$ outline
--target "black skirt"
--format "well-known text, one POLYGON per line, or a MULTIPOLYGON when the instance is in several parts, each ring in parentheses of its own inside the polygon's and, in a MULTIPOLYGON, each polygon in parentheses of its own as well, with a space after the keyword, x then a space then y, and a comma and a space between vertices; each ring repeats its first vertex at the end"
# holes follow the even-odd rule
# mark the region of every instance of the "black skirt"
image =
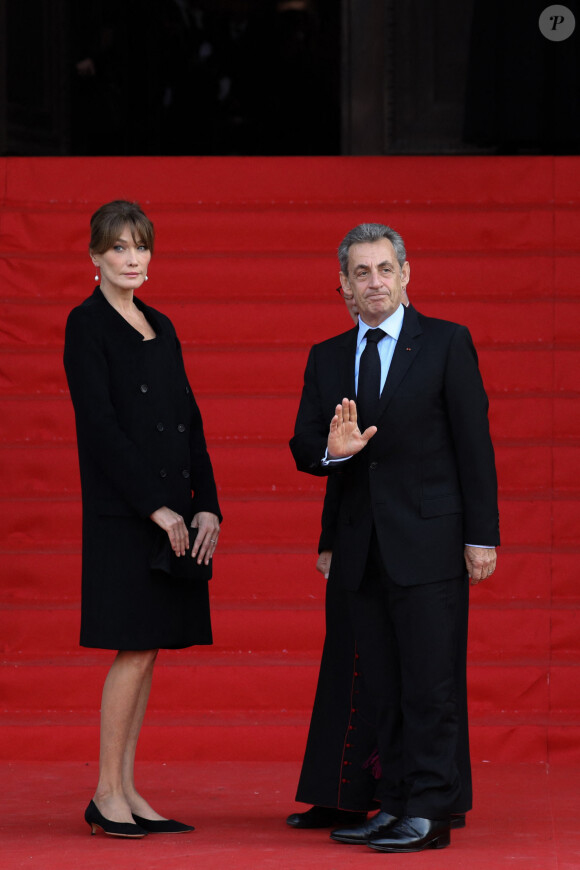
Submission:
POLYGON ((98 578, 93 572, 85 571, 83 579, 80 642, 82 646, 95 648, 136 650, 161 648, 176 649, 198 644, 212 644, 208 584, 206 580, 177 578, 150 568, 150 556, 160 529, 149 519, 121 516, 94 516, 84 524, 83 541, 83 563, 90 566, 93 557, 99 564, 98 578), (120 549, 129 549, 135 556, 128 565, 125 561, 121 571, 117 556, 120 549), (111 546, 103 547, 104 540, 110 540, 111 546))

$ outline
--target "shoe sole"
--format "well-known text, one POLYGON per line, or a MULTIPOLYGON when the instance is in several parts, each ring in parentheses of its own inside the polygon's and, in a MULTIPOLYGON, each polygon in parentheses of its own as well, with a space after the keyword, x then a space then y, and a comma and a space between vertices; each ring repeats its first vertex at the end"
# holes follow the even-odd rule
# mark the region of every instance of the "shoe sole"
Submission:
MULTIPOLYGON (((97 825, 96 827, 105 835, 119 838, 134 839, 141 839, 148 835, 148 832, 143 834, 125 834, 113 833, 105 830, 101 827, 97 825)), ((96 836, 98 831, 93 829, 91 832, 91 836, 96 836)))
POLYGON ((368 838, 363 839, 357 838, 338 838, 330 835, 330 839, 335 842, 347 844, 358 845, 368 845, 368 838))
POLYGON ((428 849, 443 849, 450 845, 450 838, 446 837, 439 837, 426 844, 412 848, 402 848, 394 847, 392 848, 375 845, 369 842, 367 845, 374 850, 385 853, 409 853, 422 851, 428 849))

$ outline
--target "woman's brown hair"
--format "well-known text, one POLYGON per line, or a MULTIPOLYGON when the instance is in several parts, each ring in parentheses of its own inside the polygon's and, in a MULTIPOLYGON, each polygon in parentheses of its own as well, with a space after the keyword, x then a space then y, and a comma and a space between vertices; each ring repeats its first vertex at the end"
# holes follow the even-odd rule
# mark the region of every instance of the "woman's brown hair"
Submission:
POLYGON ((115 245, 125 225, 130 227, 132 237, 134 242, 138 241, 143 244, 153 253, 154 241, 154 229, 153 224, 143 211, 137 202, 131 202, 123 200, 116 200, 103 205, 92 215, 90 223, 91 229, 91 236, 89 246, 90 253, 102 254, 115 245))

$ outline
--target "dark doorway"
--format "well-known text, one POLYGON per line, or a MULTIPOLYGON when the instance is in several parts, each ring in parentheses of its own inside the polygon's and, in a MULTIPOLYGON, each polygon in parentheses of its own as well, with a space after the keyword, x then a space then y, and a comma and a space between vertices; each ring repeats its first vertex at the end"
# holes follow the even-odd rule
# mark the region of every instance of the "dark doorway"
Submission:
POLYGON ((340 152, 339 85, 340 3, 321 0, 131 0, 82 3, 71 1, 71 149, 74 154, 179 154, 191 155, 280 154, 335 154, 340 152))
POLYGON ((33 8, 19 0, 0 0, 0 154, 11 155, 315 155, 580 153, 580 0, 566 0, 565 8, 576 17, 577 29, 564 41, 549 41, 537 24, 549 0, 287 0, 38 0, 33 8))

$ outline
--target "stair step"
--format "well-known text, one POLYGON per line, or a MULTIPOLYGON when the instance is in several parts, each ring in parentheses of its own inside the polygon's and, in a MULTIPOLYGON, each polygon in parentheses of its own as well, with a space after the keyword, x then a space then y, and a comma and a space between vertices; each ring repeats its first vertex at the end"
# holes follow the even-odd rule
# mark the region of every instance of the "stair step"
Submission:
MULTIPOLYGON (((324 601, 326 582, 315 569, 316 550, 311 549, 303 553, 265 552, 261 551, 251 552, 220 553, 216 558, 215 575, 210 587, 212 602, 243 602, 247 604, 273 601, 294 602, 297 606, 324 601)), ((80 596, 81 559, 79 546, 75 552, 50 553, 41 551, 1 553, 3 572, 1 598, 2 603, 27 604, 79 602, 80 596)), ((529 570, 526 570, 528 584, 525 589, 535 589, 529 570)), ((518 557, 525 563, 529 562, 529 556, 518 557)), ((515 581, 512 589, 518 589, 515 581)))
MULTIPOLYGON (((220 501, 224 519, 220 550, 265 548, 270 551, 316 550, 320 528, 320 516, 325 479, 321 478, 319 495, 310 492, 292 500, 283 497, 245 498, 236 499, 224 497, 220 501)), ((44 499, 0 501, 0 511, 6 514, 0 530, 0 550, 25 551, 38 548, 50 551, 67 551, 80 545, 81 523, 81 499, 72 497, 68 500, 44 499)), ((580 534, 580 504, 574 500, 563 500, 552 504, 548 494, 541 500, 533 493, 531 498, 501 499, 502 536, 513 545, 535 548, 556 546, 578 546, 580 534), (551 527, 553 512, 560 524, 551 527)))
MULTIPOLYGON (((234 307, 229 300, 215 300, 197 299, 194 294, 187 300, 175 300, 145 296, 152 306, 157 306, 177 325, 181 341, 186 345, 218 347, 221 351, 238 352, 245 347, 254 348, 261 345, 300 346, 306 347, 348 329, 352 323, 342 304, 335 304, 329 288, 307 302, 285 294, 269 300, 238 300, 234 307), (206 325, 216 320, 220 323, 219 338, 206 325), (279 320, 281 328, 274 333, 267 326, 279 320)), ((421 310, 426 314, 469 325, 478 347, 501 344, 514 345, 549 343, 560 338, 554 328, 553 303, 545 300, 529 301, 524 308, 519 300, 503 301, 502 317, 498 319, 496 309, 487 301, 464 299, 438 299, 426 303, 421 310)), ((32 306, 29 300, 19 298, 0 303, 0 321, 3 325, 4 346, 17 348, 23 345, 33 345, 41 341, 45 347, 62 346, 64 328, 71 306, 68 302, 39 300, 32 306)), ((566 318, 557 323, 562 330, 570 320, 579 320, 580 302, 569 301, 565 307, 566 318)))
MULTIPOLYGON (((580 617, 575 609, 539 606, 514 609, 499 606, 493 607, 472 607, 470 615, 469 663, 493 662, 516 663, 544 658, 542 651, 551 648, 551 657, 541 663, 580 662, 580 617), (494 644, 489 643, 490 626, 493 626, 494 644)), ((232 652, 288 653, 291 657, 298 653, 310 653, 315 659, 322 649, 325 627, 322 600, 291 605, 280 602, 259 602, 242 601, 228 605, 217 600, 212 607, 214 649, 217 653, 232 652)), ((79 604, 56 607, 49 605, 0 607, 0 652, 9 658, 22 653, 39 657, 76 652, 80 620, 79 604)))
POLYGON ((72 214, 87 215, 120 188, 142 193, 140 201, 147 211, 153 202, 160 221, 164 208, 178 206, 185 212, 214 204, 234 203, 246 206, 250 203, 317 203, 331 207, 336 204, 354 202, 365 208, 380 205, 383 211, 389 203, 401 209, 409 202, 426 204, 441 203, 455 206, 464 203, 499 207, 516 203, 543 208, 549 203, 569 205, 579 200, 577 161, 572 157, 528 156, 520 155, 513 157, 438 156, 435 161, 411 157, 351 157, 249 157, 238 158, 208 157, 154 157, 155 172, 151 171, 152 159, 145 157, 101 157, 69 162, 61 158, 7 159, 0 164, 5 204, 21 208, 40 207, 51 210, 63 209, 72 214))
MULTIPOLYGON (((312 494, 316 498, 321 490, 321 482, 317 477, 298 473, 287 442, 277 445, 254 445, 242 442, 219 443, 211 446, 211 458, 220 495, 232 496, 312 494)), ((80 481, 76 446, 72 444, 58 446, 24 446, 0 448, 0 468, 2 472, 2 495, 7 499, 27 497, 40 498, 60 498, 80 495, 80 481)))
MULTIPOLYGON (((165 651, 156 670, 154 689, 150 703, 151 711, 167 709, 173 712, 193 711, 286 710, 309 710, 313 702, 320 660, 295 663, 291 654, 274 660, 255 653, 218 657, 210 651, 203 653, 197 647, 195 653, 189 651, 179 659, 176 653, 172 654, 173 663, 165 651)), ((468 672, 471 712, 476 716, 493 715, 500 710, 513 716, 540 713, 549 709, 575 715, 580 714, 580 688, 571 688, 575 665, 471 663, 468 672)), ((57 656, 26 664, 22 660, 6 662, 0 669, 0 685, 3 711, 89 710, 98 708, 103 681, 114 654, 108 657, 101 657, 102 664, 84 664, 82 658, 57 656)))
MULTIPOLYGON (((266 760, 274 762, 293 761, 298 764, 303 756, 309 720, 309 711, 289 715, 281 713, 269 717, 263 710, 252 716, 222 718, 219 714, 177 718, 172 715, 157 718, 148 712, 146 724, 140 737, 138 755, 139 761, 245 761, 266 760)), ((47 721, 47 716, 29 717, 25 723, 11 719, 4 725, 0 714, 0 761, 69 759, 74 760, 97 759, 99 743, 98 715, 91 714, 89 722, 79 722, 76 713, 65 720, 47 721)))
MULTIPOLYGON (((555 268, 561 292, 560 305, 567 291, 575 305, 574 289, 576 278, 574 255, 561 256, 555 264, 551 255, 525 251, 525 255, 507 251, 495 251, 493 261, 484 253, 457 250, 453 258, 454 286, 461 288, 461 297, 452 289, 446 271, 440 268, 440 252, 411 250, 413 265, 412 299, 421 312, 431 305, 452 305, 472 299, 486 300, 501 299, 503 305, 507 299, 544 300, 544 294, 538 286, 537 276, 555 268), (509 289, 496 279, 498 269, 511 277, 509 289)), ((236 277, 236 303, 293 299, 305 306, 314 301, 327 301, 329 317, 332 302, 342 309, 334 289, 338 284, 338 262, 332 251, 317 253, 295 251, 272 254, 251 250, 239 253, 224 252, 219 261, 236 277), (280 290, 281 275, 284 283, 284 293, 280 290)), ((59 250, 39 252, 27 250, 0 257, 0 299, 65 301, 69 309, 90 294, 94 272, 86 250, 68 251, 59 250), (51 281, 46 283, 47 263, 50 269, 51 281), (87 277, 83 286, 79 281, 79 275, 87 277)), ((169 301, 221 300, 221 290, 215 286, 216 259, 214 255, 185 250, 171 254, 158 247, 153 260, 152 286, 147 287, 146 300, 161 311, 169 301)), ((554 319, 565 318, 566 306, 554 312, 554 319)), ((456 314, 448 319, 459 320, 456 314)))
MULTIPOLYGON (((262 652, 292 655, 298 651, 310 652, 314 658, 321 649, 324 639, 324 615, 322 603, 317 601, 315 608, 283 606, 262 608, 249 604, 232 607, 217 604, 212 607, 212 620, 214 643, 213 649, 217 652, 262 652)), ((50 658, 55 655, 76 651, 80 622, 80 611, 78 607, 57 609, 46 607, 36 609, 26 608, 0 608, 0 651, 4 656, 11 657, 23 651, 28 655, 50 658)))
MULTIPOLYGON (((158 300, 160 310, 174 322, 183 345, 192 349, 211 348, 227 355, 265 345, 268 350, 273 346, 288 347, 299 346, 307 349, 314 343, 351 327, 352 322, 341 301, 326 294, 322 299, 309 301, 307 305, 288 296, 261 302, 241 301, 232 307, 231 300, 207 301, 193 297, 187 301, 158 300), (220 322, 219 337, 207 327, 209 322, 220 322), (279 328, 275 333, 272 327, 278 319, 279 328)), ((23 346, 38 345, 48 348, 62 348, 66 321, 72 306, 68 302, 39 300, 32 306, 28 300, 16 300, 0 303, 0 321, 3 325, 3 347, 18 349, 23 346)), ((537 335, 538 323, 547 320, 548 308, 544 302, 532 303, 538 316, 530 319, 530 335, 537 335)), ((256 377, 263 377, 265 373, 256 371, 256 377)), ((156 300, 147 297, 153 307, 156 300)), ((84 297, 78 297, 76 304, 80 304, 84 297)))
MULTIPOLYGON (((251 249, 270 254, 285 251, 307 252, 320 255, 334 251, 347 230, 367 218, 368 211, 356 205, 340 203, 333 207, 312 203, 288 207, 278 202, 270 205, 231 207, 226 206, 182 209, 165 209, 159 217, 151 213, 157 227, 157 248, 179 255, 183 251, 235 255, 251 249)), ((412 250, 445 251, 447 256, 458 250, 531 251, 545 254, 555 233, 552 208, 536 209, 514 204, 506 209, 471 203, 463 207, 468 219, 457 221, 460 208, 431 204, 426 209, 422 203, 405 205, 405 222, 413 227, 412 250)), ((5 208, 3 212, 3 249, 16 254, 27 250, 86 252, 89 210, 76 216, 68 211, 39 207, 31 210, 5 208)), ((564 220, 559 225, 559 248, 577 250, 577 241, 564 220)), ((567 211, 568 223, 573 216, 567 211)))
MULTIPOLYGON (((211 445, 211 457, 219 493, 231 497, 275 494, 289 496, 295 494, 320 494, 320 482, 316 477, 298 473, 286 440, 279 444, 256 445, 249 442, 222 442, 211 445)), ((0 447, 0 468, 2 476, 2 494, 5 499, 26 497, 57 498, 80 494, 80 483, 76 445, 71 444, 57 446, 29 445, 0 447)), ((580 447, 540 445, 515 445, 498 442, 495 447, 500 493, 508 482, 511 493, 517 492, 551 490, 554 477, 558 476, 561 489, 569 488, 572 492, 579 486, 580 472, 580 447), (575 466, 579 473, 574 475, 575 466)))
MULTIPOLYGON (((223 398, 239 396, 278 396, 290 395, 294 397, 292 427, 297 410, 309 348, 287 348, 279 347, 239 349, 237 353, 226 353, 217 348, 196 347, 185 345, 183 349, 186 369, 193 391, 197 397, 214 394, 222 395, 222 424, 228 425, 223 414, 223 398)), ((67 396, 67 385, 62 360, 62 340, 59 347, 50 351, 33 349, 8 351, 0 354, 0 396, 67 396)), ((269 431, 262 418, 260 422, 262 430, 269 431)), ((326 333, 319 338, 327 337, 331 333, 326 333)))
MULTIPOLYGON (((196 389, 203 417, 206 434, 210 446, 219 441, 229 441, 266 444, 275 443, 287 443, 293 431, 299 400, 300 387, 290 395, 264 396, 247 394, 219 396, 209 395, 196 389)), ((543 441, 553 442, 555 433, 565 432, 567 444, 573 439, 580 439, 580 414, 577 396, 561 397, 543 396, 539 394, 518 397, 497 393, 491 396, 490 419, 495 439, 508 438, 524 442, 543 441)), ((0 374, 4 386, 0 391, 0 418, 5 422, 0 431, 0 444, 17 445, 61 443, 75 444, 75 426, 72 405, 68 396, 57 390, 55 395, 20 394, 21 384, 16 395, 7 395, 8 378, 0 374)), ((45 355, 39 355, 38 369, 45 372, 49 361, 45 355)), ((27 377, 23 379, 29 386, 41 383, 44 376, 38 373, 35 382, 27 377)), ((46 379, 55 385, 61 383, 62 372, 54 380, 49 374, 46 379)), ((61 365, 60 357, 51 353, 51 363, 61 365)), ((24 354, 20 359, 25 366, 30 356, 24 354)), ((0 356, 0 365, 10 356, 0 356)))
MULTIPOLYGON (((297 780, 306 742, 310 712, 267 714, 264 710, 225 718, 217 713, 205 715, 174 716, 169 713, 148 714, 140 739, 138 755, 140 761, 170 762, 175 761, 289 761, 296 763, 297 780)), ((574 720, 561 722, 555 717, 521 717, 505 723, 499 714, 495 720, 489 721, 472 717, 470 729, 471 754, 473 763, 568 763, 572 760, 579 761, 580 727, 574 720)), ((99 740, 98 711, 85 714, 75 712, 68 715, 43 714, 37 718, 26 714, 0 716, 0 761, 13 762, 17 760, 40 761, 62 758, 85 761, 97 759, 99 740)))
MULTIPOLYGON (((163 654, 155 674, 154 687, 149 705, 151 711, 168 710, 173 714, 177 712, 217 711, 222 715, 231 711, 258 710, 307 710, 312 706, 318 674, 318 663, 294 664, 290 655, 272 664, 264 663, 261 655, 246 653, 231 657, 214 657, 209 661, 202 653, 197 656, 198 661, 194 664, 190 653, 186 667, 178 659, 173 666, 167 664, 167 652, 163 654)), ((67 661, 64 657, 38 660, 36 664, 9 663, 0 667, 0 693, 2 710, 36 711, 90 710, 99 708, 103 682, 115 654, 111 652, 108 658, 103 657, 103 664, 86 664, 76 657, 67 661)))
MULTIPOLYGON (((314 553, 317 547, 320 525, 320 515, 324 482, 321 478, 320 495, 312 500, 304 499, 298 504, 291 500, 279 499, 221 499, 224 520, 220 542, 220 552, 231 547, 249 546, 253 549, 263 546, 270 551, 286 550, 290 552, 307 547, 314 553)), ((79 497, 65 500, 0 501, 0 511, 6 514, 0 532, 0 550, 24 550, 39 549, 51 551, 66 551, 80 546, 81 524, 81 505, 79 497)))
MULTIPOLYGON (((222 441, 265 443, 287 443, 292 434, 299 401, 299 393, 288 396, 235 395, 219 396, 201 395, 196 391, 204 422, 205 433, 209 444, 222 441)), ((0 395, 0 418, 5 422, 0 431, 0 444, 76 444, 74 414, 69 396, 61 393, 50 397, 33 395, 4 397, 0 395)), ((45 360, 41 359, 38 364, 42 367, 45 360)))
MULTIPOLYGON (((303 552, 267 552, 263 547, 251 552, 224 552, 220 550, 216 560, 216 574, 211 586, 212 602, 295 602, 299 607, 303 601, 309 603, 324 600, 326 582, 315 569, 316 554, 314 549, 304 548, 303 552)), ((525 606, 549 608, 551 602, 555 608, 567 606, 574 609, 580 606, 577 578, 577 557, 575 552, 541 552, 532 547, 510 550, 509 545, 501 547, 499 569, 492 581, 487 581, 471 591, 471 608, 525 606)), ((78 602, 80 595, 81 558, 80 545, 72 552, 18 551, 1 551, 3 574, 0 601, 5 604, 29 604, 78 602)))
MULTIPOLYGON (((292 425, 298 406, 308 354, 308 345, 299 348, 278 346, 240 348, 225 354, 223 350, 184 343, 183 351, 186 369, 196 397, 221 395, 224 399, 233 396, 295 396, 292 425)), ((577 394, 577 380, 574 373, 580 368, 580 351, 556 350, 540 346, 533 349, 479 348, 478 354, 483 378, 493 401, 495 394, 517 393, 548 394, 570 392, 577 394)), ((0 353, 0 396, 65 395, 67 388, 62 362, 62 343, 52 352, 42 349, 12 350, 0 353)), ((326 324, 316 337, 321 341, 331 335, 326 324)))

